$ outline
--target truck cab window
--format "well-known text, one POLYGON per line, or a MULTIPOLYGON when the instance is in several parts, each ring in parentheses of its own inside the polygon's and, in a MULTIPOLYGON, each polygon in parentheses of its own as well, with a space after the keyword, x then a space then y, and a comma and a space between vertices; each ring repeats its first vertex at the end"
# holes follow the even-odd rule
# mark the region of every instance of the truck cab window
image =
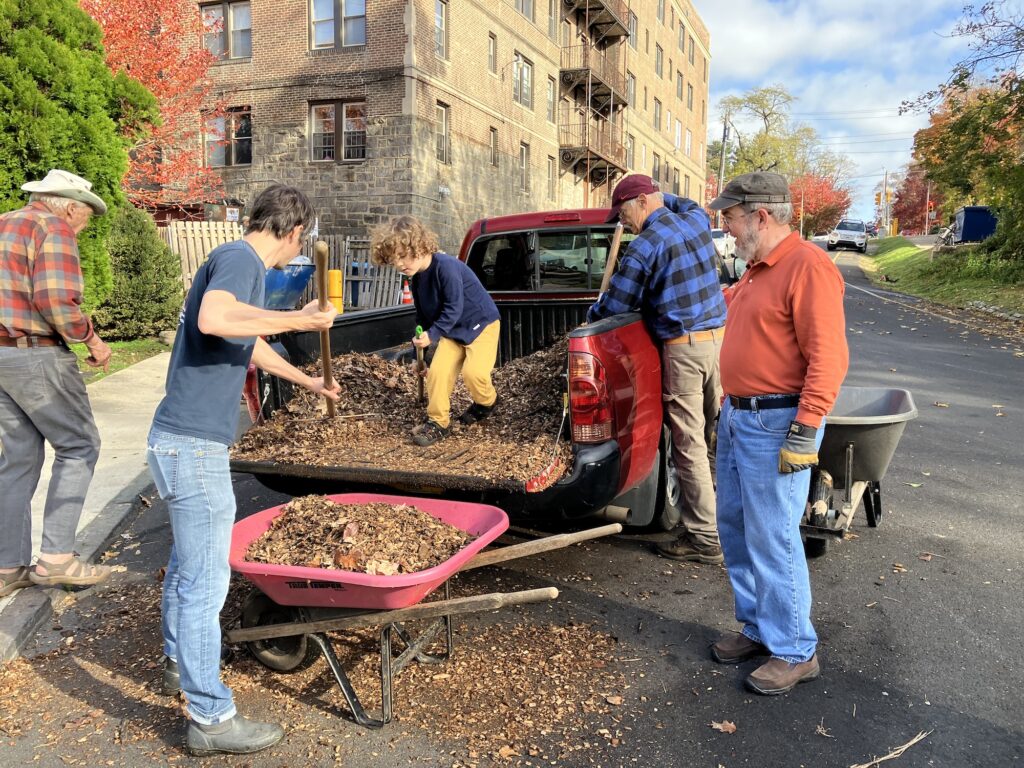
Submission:
POLYGON ((533 283, 533 269, 525 232, 480 238, 473 245, 466 262, 488 291, 498 291, 531 290, 533 283))

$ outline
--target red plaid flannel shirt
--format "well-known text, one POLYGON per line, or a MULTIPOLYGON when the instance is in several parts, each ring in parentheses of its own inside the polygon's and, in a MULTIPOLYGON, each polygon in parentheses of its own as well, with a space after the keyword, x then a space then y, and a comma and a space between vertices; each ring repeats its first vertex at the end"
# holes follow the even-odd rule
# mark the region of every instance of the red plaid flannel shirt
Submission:
POLYGON ((93 335, 92 325, 81 309, 83 282, 75 233, 68 224, 53 214, 41 203, 36 202, 18 210, 0 215, 0 335, 15 337, 30 335, 51 336, 58 334, 69 342, 85 342, 93 335))

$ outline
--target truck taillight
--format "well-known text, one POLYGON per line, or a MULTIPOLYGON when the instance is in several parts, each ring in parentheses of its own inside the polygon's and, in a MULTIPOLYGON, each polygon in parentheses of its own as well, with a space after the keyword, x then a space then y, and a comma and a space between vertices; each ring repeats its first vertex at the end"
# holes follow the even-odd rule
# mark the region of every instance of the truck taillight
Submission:
POLYGON ((614 433, 612 405, 608 394, 606 372, 603 365, 592 354, 581 352, 569 352, 569 383, 570 411, 573 441, 577 443, 597 443, 606 441, 612 438, 614 433))

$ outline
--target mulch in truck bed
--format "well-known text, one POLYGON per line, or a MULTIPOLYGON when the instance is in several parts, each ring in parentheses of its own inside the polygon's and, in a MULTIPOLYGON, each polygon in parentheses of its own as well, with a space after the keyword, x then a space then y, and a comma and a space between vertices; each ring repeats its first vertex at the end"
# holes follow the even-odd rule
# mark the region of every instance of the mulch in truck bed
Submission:
MULTIPOLYGON (((426 421, 426 404, 417 404, 417 376, 410 366, 371 355, 344 354, 332 358, 333 375, 342 388, 335 419, 326 418, 324 400, 297 386, 294 397, 265 423, 251 428, 233 448, 234 460, 325 467, 338 466, 430 474, 444 487, 458 488, 461 477, 509 488, 519 488, 557 461, 559 465, 540 486, 545 487, 558 479, 572 463, 569 441, 558 436, 569 424, 562 418, 568 341, 564 338, 550 348, 516 359, 493 372, 500 403, 487 420, 467 427, 456 419, 472 402, 460 380, 452 397, 452 428, 448 437, 430 447, 417 447, 412 441, 412 430, 426 421)), ((312 376, 321 374, 318 365, 306 369, 312 376)))
POLYGON ((445 562, 466 546, 471 537, 463 531, 412 506, 377 502, 365 504, 339 504, 323 496, 298 497, 290 502, 272 522, 271 528, 249 546, 245 559, 254 562, 315 568, 334 569, 378 575, 392 575, 422 571, 445 562))

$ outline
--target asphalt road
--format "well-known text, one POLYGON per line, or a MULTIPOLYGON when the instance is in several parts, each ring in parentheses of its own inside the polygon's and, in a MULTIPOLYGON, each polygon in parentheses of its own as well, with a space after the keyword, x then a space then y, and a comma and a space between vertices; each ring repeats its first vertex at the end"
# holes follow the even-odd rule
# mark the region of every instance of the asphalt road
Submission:
MULTIPOLYGON (((781 697, 761 698, 746 692, 741 681, 757 662, 726 668, 708 660, 708 644, 735 626, 728 580, 722 567, 670 563, 650 553, 651 535, 623 535, 486 571, 503 588, 556 585, 562 594, 553 604, 459 620, 459 642, 471 647, 476 629, 493 622, 584 622, 619 639, 619 669, 628 682, 614 728, 619 743, 567 755, 558 766, 853 766, 884 755, 925 731, 929 735, 886 766, 1006 766, 1024 764, 1024 728, 1021 724, 1024 678, 1019 641, 1024 635, 1021 510, 1024 358, 1021 342, 991 337, 931 313, 917 300, 871 288, 856 266, 856 254, 837 254, 847 283, 845 303, 851 358, 849 385, 899 387, 911 389, 921 415, 908 426, 882 486, 882 526, 870 529, 859 511, 850 538, 811 563, 815 623, 821 639, 822 678, 781 697), (736 733, 719 733, 709 724, 729 720, 736 733)), ((227 765, 463 765, 465 747, 401 722, 381 732, 366 732, 344 718, 340 695, 326 684, 317 690, 297 692, 291 715, 309 719, 307 729, 293 731, 282 746, 264 755, 218 761, 227 765), (333 733, 344 747, 336 761, 316 756, 317 733, 333 733)), ((130 575, 148 575, 162 563, 170 539, 159 501, 127 531, 134 547, 118 556, 130 575)), ((45 734, 37 730, 21 737, 2 738, 6 764, 64 765, 45 749, 45 734)), ((96 621, 66 615, 27 650, 29 656, 54 648, 70 630, 85 636, 96 621)), ((235 478, 242 515, 282 500, 246 477, 235 478)), ((88 764, 131 765, 124 748, 112 742, 88 764)), ((71 690, 84 713, 97 699, 88 675, 71 690)), ((167 749, 169 735, 135 749, 167 749)), ((138 649, 140 656, 158 657, 158 644, 138 649)), ((261 702, 248 699, 245 712, 258 716, 261 702)), ((507 764, 543 764, 523 756, 507 764)), ((399 715, 410 702, 396 702, 399 715)))

